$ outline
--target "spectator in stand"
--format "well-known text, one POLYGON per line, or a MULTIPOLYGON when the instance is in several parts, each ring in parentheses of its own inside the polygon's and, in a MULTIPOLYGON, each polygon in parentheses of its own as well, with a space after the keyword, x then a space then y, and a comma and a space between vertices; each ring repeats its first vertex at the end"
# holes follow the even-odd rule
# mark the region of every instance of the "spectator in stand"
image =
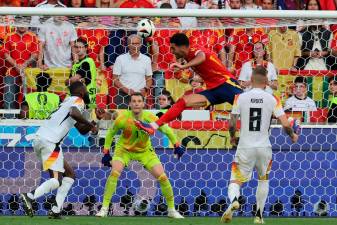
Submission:
POLYGON ((277 0, 277 9, 282 10, 303 10, 304 8, 305 3, 304 0, 277 0))
POLYGON ((120 4, 120 8, 155 8, 153 4, 150 1, 146 0, 125 0, 124 2, 120 4))
POLYGON ((88 56, 94 60, 97 68, 99 68, 102 70, 106 70, 106 68, 104 64, 104 50, 106 46, 107 46, 109 42, 108 35, 108 31, 100 26, 97 20, 99 18, 95 17, 88 17, 88 22, 80 23, 78 26, 77 33, 78 37, 79 37, 87 41, 88 45, 88 56), (95 29, 86 29, 89 27, 95 27, 95 29))
POLYGON ((49 74, 45 73, 41 73, 36 76, 36 85, 37 89, 36 91, 25 95, 25 101, 21 105, 20 119, 37 119, 41 120, 49 118, 50 114, 56 110, 59 106, 60 100, 59 96, 53 93, 48 92, 48 89, 52 83, 52 79, 49 74))
POLYGON ((233 10, 237 9, 241 9, 242 5, 242 1, 240 0, 230 0, 229 3, 230 10, 231 8, 233 10))
POLYGON ((149 93, 150 88, 152 84, 152 76, 151 59, 147 56, 140 53, 140 48, 142 44, 142 40, 138 35, 133 34, 128 37, 127 41, 129 52, 125 54, 118 56, 116 60, 115 64, 113 68, 113 73, 114 83, 118 90, 118 94, 115 98, 115 103, 119 109, 128 108, 129 96, 136 92, 141 92, 144 97, 149 93))
MULTIPOLYGON (((22 7, 35 7, 39 4, 45 1, 46 0, 21 0, 21 8, 22 7)), ((19 1, 20 1, 20 0, 16 0, 19 1)))
POLYGON ((256 5, 254 0, 243 0, 243 4, 241 8, 241 9, 246 10, 260 10, 262 9, 261 6, 256 5))
MULTIPOLYGON (((36 6, 36 7, 43 8, 63 7, 66 7, 61 1, 57 0, 47 0, 37 5, 36 6)), ((41 19, 44 17, 38 16, 32 16, 30 24, 31 24, 31 26, 35 28, 41 26, 42 24, 41 19)))
POLYGON ((9 34, 5 40, 4 45, 4 54, 6 61, 8 64, 6 75, 4 78, 4 82, 5 86, 4 91, 4 109, 13 109, 18 108, 18 94, 20 91, 20 86, 22 82, 21 78, 23 78, 25 68, 32 64, 32 63, 36 61, 38 54, 38 42, 36 36, 32 33, 28 31, 28 28, 24 27, 18 27, 14 33, 9 34))
MULTIPOLYGON (((194 28, 198 27, 197 17, 178 17, 180 21, 181 26, 184 28, 194 28)), ((176 5, 178 9, 199 9, 200 7, 201 6, 193 2, 191 2, 187 0, 175 0, 176 5)))
POLYGON ((262 0, 262 10, 273 10, 274 8, 274 1, 276 0, 262 0))
POLYGON ((84 7, 84 3, 83 0, 71 0, 69 1, 68 2, 67 7, 77 8, 84 7))
POLYGON ((254 44, 260 42, 265 45, 268 44, 268 35, 259 30, 255 30, 252 28, 247 28, 243 30, 239 30, 230 36, 229 41, 229 49, 227 67, 230 71, 234 72, 233 71, 241 69, 242 64, 250 60, 253 56, 253 52, 254 44))
POLYGON ((296 70, 297 59, 301 56, 301 47, 299 41, 299 36, 297 32, 293 30, 286 27, 280 27, 275 30, 271 30, 269 33, 269 41, 268 46, 269 56, 271 60, 277 69, 287 69, 296 70))
POLYGON ((191 85, 191 89, 186 91, 185 91, 184 95, 196 94, 202 91, 204 91, 203 84, 204 86, 204 82, 203 80, 200 76, 196 75, 194 76, 190 79, 189 84, 191 85))
POLYGON ((88 56, 88 44, 85 39, 78 38, 74 44, 74 51, 78 58, 78 62, 73 64, 72 70, 70 76, 68 80, 66 80, 66 84, 68 87, 72 83, 76 81, 82 81, 86 85, 89 95, 90 99, 90 103, 88 105, 89 109, 93 109, 96 108, 96 104, 97 84, 96 85, 97 71, 96 66, 94 60, 88 56))
POLYGON ((277 73, 274 65, 266 60, 266 52, 265 47, 261 42, 257 42, 259 43, 254 44, 254 58, 251 60, 244 63, 240 72, 239 81, 240 85, 246 90, 252 89, 251 88, 251 77, 253 69, 257 66, 262 66, 266 68, 268 72, 267 76, 268 78, 268 86, 266 87, 266 91, 272 94, 273 94, 273 90, 277 90, 278 85, 277 78, 277 73))
POLYGON ((337 77, 335 76, 329 78, 329 89, 332 95, 331 99, 329 103, 329 109, 327 119, 328 117, 328 123, 337 123, 337 77))
POLYGON ((175 102, 173 98, 172 97, 171 93, 165 89, 163 89, 161 95, 159 95, 157 101, 158 99, 158 103, 159 109, 167 109, 171 108, 171 107, 175 102))
MULTIPOLYGON (((65 17, 61 16, 56 16, 51 19, 47 21, 41 28, 39 33, 40 47, 40 52, 38 62, 38 67, 43 70, 50 68, 57 68, 61 67, 66 68, 70 68, 72 65, 72 60, 71 60, 73 49, 74 43, 77 38, 76 30, 72 24, 67 21, 65 21, 65 17)), ((76 62, 76 55, 72 55, 75 62, 76 62)))
POLYGON ((294 81, 295 86, 294 91, 294 95, 286 100, 284 110, 289 111, 297 112, 302 111, 300 112, 316 111, 317 109, 315 103, 312 99, 307 96, 307 82, 305 77, 296 77, 294 81))
POLYGON ((4 0, 0 1, 0 7, 20 7, 21 5, 21 0, 4 0))
POLYGON ((320 0, 320 3, 322 10, 336 10, 337 3, 336 0, 320 0))

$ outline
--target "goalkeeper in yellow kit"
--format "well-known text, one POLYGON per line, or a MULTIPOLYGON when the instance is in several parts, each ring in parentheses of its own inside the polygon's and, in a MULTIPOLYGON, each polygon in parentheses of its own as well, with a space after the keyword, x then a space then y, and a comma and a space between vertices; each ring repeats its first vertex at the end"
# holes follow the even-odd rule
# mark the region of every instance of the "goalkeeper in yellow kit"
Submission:
MULTIPOLYGON (((108 208, 113 194, 115 193, 118 179, 125 166, 128 166, 129 160, 135 160, 141 163, 159 182, 163 195, 166 199, 168 207, 168 217, 180 219, 185 217, 182 216, 175 210, 173 190, 168 178, 160 161, 152 146, 150 138, 148 134, 140 130, 135 126, 134 121, 138 120, 146 122, 153 122, 158 118, 153 114, 151 112, 143 111, 145 104, 144 97, 139 93, 135 93, 131 95, 129 105, 131 110, 124 111, 118 115, 111 128, 107 131, 104 147, 104 155, 101 162, 106 166, 111 166, 112 168, 111 173, 107 180, 103 200, 102 209, 95 215, 99 217, 106 217, 108 212, 108 208), (114 156, 111 158, 109 151, 114 137, 120 129, 122 131, 121 135, 115 146, 114 156)), ((185 148, 180 146, 172 130, 169 126, 165 125, 159 129, 162 133, 166 134, 175 147, 174 153, 180 158, 185 151, 185 148)))

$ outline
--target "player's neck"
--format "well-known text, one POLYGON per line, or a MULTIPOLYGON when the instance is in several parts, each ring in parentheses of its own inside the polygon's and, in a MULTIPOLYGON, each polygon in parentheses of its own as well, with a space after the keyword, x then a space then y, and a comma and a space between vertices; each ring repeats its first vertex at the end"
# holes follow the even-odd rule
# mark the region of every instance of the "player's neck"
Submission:
POLYGON ((264 85, 253 84, 252 87, 252 89, 261 89, 263 90, 267 87, 264 85))
POLYGON ((141 118, 142 112, 137 113, 133 112, 132 112, 135 119, 139 120, 141 118))

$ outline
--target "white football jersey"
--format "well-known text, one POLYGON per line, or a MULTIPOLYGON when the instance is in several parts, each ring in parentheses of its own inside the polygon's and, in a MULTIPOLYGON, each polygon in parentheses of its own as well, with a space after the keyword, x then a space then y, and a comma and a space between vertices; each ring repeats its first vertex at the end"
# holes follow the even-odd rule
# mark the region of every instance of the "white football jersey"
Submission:
POLYGON ((280 100, 276 97, 259 88, 255 88, 236 96, 235 100, 233 105, 232 114, 236 114, 240 115, 241 121, 240 137, 239 141, 238 148, 245 148, 268 147, 272 147, 269 138, 269 132, 272 115, 275 115, 275 117, 279 117, 285 114, 284 113, 280 100))
POLYGON ((58 143, 62 141, 64 137, 68 134, 69 130, 73 127, 76 122, 70 115, 70 111, 71 107, 77 107, 82 114, 84 112, 85 104, 82 98, 74 96, 71 96, 66 98, 60 106, 58 110, 51 114, 50 119, 45 121, 43 125, 39 128, 36 134, 37 135, 53 143, 58 143))

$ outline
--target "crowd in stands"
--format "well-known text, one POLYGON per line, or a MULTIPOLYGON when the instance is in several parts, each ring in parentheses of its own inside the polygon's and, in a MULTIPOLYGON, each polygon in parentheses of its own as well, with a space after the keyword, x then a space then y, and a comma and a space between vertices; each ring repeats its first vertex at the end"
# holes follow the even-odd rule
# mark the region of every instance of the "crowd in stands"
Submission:
MULTIPOLYGON (((49 72, 56 68, 68 68, 70 72, 65 76, 64 87, 74 80, 81 80, 87 85, 91 100, 90 108, 95 108, 98 104, 98 85, 97 77, 102 73, 107 81, 108 89, 107 95, 102 97, 106 108, 127 108, 128 96, 135 92, 140 92, 147 97, 153 95, 153 74, 162 73, 165 79, 178 78, 191 86, 184 94, 197 93, 203 89, 203 80, 188 69, 178 74, 170 70, 169 65, 176 60, 170 52, 169 37, 180 30, 189 36, 191 44, 210 49, 215 52, 229 71, 236 75, 243 89, 250 90, 250 78, 252 69, 258 65, 267 67, 269 84, 266 91, 274 94, 279 88, 278 80, 280 72, 285 70, 295 74, 291 91, 285 102, 285 109, 289 111, 301 111, 306 112, 317 111, 317 103, 308 96, 309 83, 300 71, 315 70, 325 71, 329 78, 325 80, 331 93, 327 98, 327 105, 321 108, 332 108, 328 112, 322 109, 322 113, 329 114, 329 121, 334 122, 337 117, 337 100, 336 80, 333 73, 337 68, 337 30, 335 25, 329 25, 323 21, 318 25, 306 26, 300 21, 293 27, 263 28, 226 28, 225 20, 213 18, 206 20, 192 17, 162 18, 153 19, 158 30, 152 38, 142 39, 132 31, 122 29, 118 26, 136 23, 140 18, 122 18, 109 16, 97 17, 74 17, 70 19, 63 16, 48 17, 32 16, 28 27, 12 26, 0 26, 1 47, 0 52, 0 65, 1 86, 0 91, 3 95, 0 107, 4 109, 21 109, 21 117, 43 119, 49 116, 38 112, 40 107, 29 99, 38 99, 38 104, 50 111, 61 99, 47 93, 54 77, 49 72), (40 72, 36 74, 36 86, 33 91, 40 94, 22 94, 27 68, 40 68, 40 72), (192 29, 202 27, 207 29, 192 29)), ((174 8, 194 10, 201 9, 248 10, 336 10, 337 0, 198 0, 192 1, 182 0, 16 0, 0 0, 0 6, 29 7, 56 7, 143 8, 174 8)), ((153 101, 157 101, 158 109, 164 110, 174 103, 175 95, 164 88, 156 99, 148 102, 149 108, 153 107, 153 101)), ((1 20, 18 20, 18 17, 2 16, 1 20)))

